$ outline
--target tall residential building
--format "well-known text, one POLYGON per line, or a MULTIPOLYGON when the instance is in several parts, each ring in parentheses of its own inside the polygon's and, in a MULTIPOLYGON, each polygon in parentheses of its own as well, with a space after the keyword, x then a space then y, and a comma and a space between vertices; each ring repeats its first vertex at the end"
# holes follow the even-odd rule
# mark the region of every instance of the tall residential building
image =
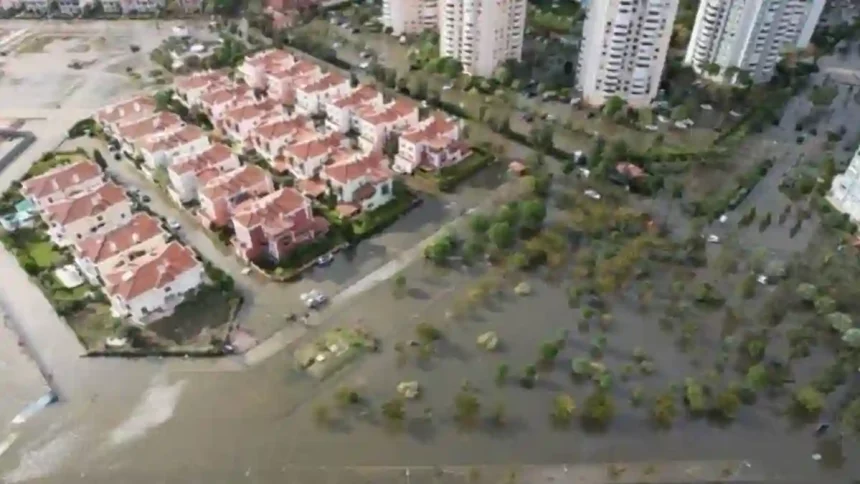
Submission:
POLYGON ((827 196, 828 201, 833 205, 835 209, 848 215, 853 222, 860 222, 860 148, 858 148, 845 172, 834 177, 830 190, 827 196))
POLYGON ((622 97, 631 107, 643 107, 648 105, 657 95, 672 32, 673 23, 678 9, 678 0, 603 0, 589 2, 583 33, 583 39, 578 66, 578 86, 584 102, 591 105, 601 105, 614 96, 622 97))
MULTIPOLYGON (((770 79, 782 53, 789 49, 803 49, 807 46, 827 0, 702 0, 684 61, 699 73, 715 79, 726 79, 726 69, 737 68, 748 73, 753 82, 765 82, 770 79), (717 65, 720 69, 718 74, 715 69, 717 65)), ((730 71, 731 80, 737 77, 730 71)))
POLYGON ((418 33, 427 29, 437 30, 439 20, 439 0, 383 0, 382 15, 382 22, 384 26, 392 29, 392 33, 396 35, 407 33, 418 33))
POLYGON ((457 58, 461 62, 466 73, 481 76, 491 76, 496 68, 509 59, 521 60, 526 16, 526 8, 527 0, 439 0, 440 56, 457 58))

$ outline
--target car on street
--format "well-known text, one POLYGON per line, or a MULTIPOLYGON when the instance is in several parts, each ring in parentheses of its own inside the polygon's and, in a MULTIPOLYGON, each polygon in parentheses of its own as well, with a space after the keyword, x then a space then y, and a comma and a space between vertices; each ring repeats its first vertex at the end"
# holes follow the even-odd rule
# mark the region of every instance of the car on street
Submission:
POLYGON ((706 239, 709 243, 717 244, 720 243, 720 237, 714 234, 709 234, 706 239))
POLYGON ((592 189, 589 189, 584 191, 584 195, 595 200, 599 200, 603 197, 598 192, 592 189))
POLYGON ((173 219, 168 219, 167 224, 170 229, 174 231, 179 231, 182 227, 181 225, 177 220, 173 219))
POLYGON ((366 61, 359 64, 359 68, 362 69, 367 70, 370 65, 370 63, 366 61))
POLYGON ((321 256, 316 259, 316 265, 322 267, 329 266, 327 265, 331 264, 334 259, 334 256, 330 253, 328 253, 321 256))
POLYGON ((151 198, 149 195, 145 194, 144 193, 141 197, 142 202, 147 203, 151 202, 151 198))
POLYGON ((327 297, 319 291, 315 289, 311 290, 311 291, 301 294, 300 298, 307 307, 311 309, 317 309, 323 305, 327 302, 327 297))

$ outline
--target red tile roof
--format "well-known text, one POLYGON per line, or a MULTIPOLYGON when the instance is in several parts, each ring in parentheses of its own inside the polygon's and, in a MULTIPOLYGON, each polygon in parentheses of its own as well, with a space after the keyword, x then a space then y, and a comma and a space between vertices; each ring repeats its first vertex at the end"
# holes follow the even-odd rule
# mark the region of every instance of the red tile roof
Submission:
POLYGON ((344 137, 339 133, 332 133, 328 135, 311 140, 290 145, 286 147, 286 151, 292 156, 300 160, 305 160, 321 156, 332 151, 342 143, 344 137))
POLYGON ((99 166, 95 163, 91 161, 82 161, 77 163, 58 166, 38 176, 28 179, 22 183, 22 192, 26 195, 38 198, 57 192, 64 192, 77 185, 93 179, 102 177, 102 172, 99 166))
POLYGON ((380 93, 374 88, 370 86, 362 85, 353 90, 352 92, 344 96, 333 101, 332 104, 337 107, 342 108, 348 108, 358 106, 371 101, 380 98, 380 93))
POLYGON ((371 182, 376 183, 392 177, 392 174, 382 154, 377 152, 372 152, 360 158, 350 161, 342 162, 326 166, 322 169, 324 178, 331 179, 333 183, 340 184, 345 184, 349 182, 360 178, 365 177, 371 182))
POLYGON ((225 162, 235 155, 226 145, 220 143, 216 143, 207 149, 191 156, 176 160, 169 168, 174 174, 181 175, 187 173, 197 173, 225 162))
POLYGON ((302 116, 298 116, 291 119, 277 119, 273 121, 259 125, 254 130, 254 134, 259 137, 266 140, 278 140, 296 132, 303 128, 310 128, 313 126, 311 121, 306 117, 302 116))
POLYGON ((200 97, 201 103, 212 106, 219 105, 235 100, 245 99, 249 100, 253 100, 253 92, 248 86, 242 85, 232 85, 208 92, 200 97))
POLYGON ((305 93, 314 93, 324 91, 347 82, 347 79, 339 74, 331 72, 333 73, 328 73, 301 88, 305 93))
POLYGON ((288 230, 301 231, 299 224, 313 220, 305 216, 299 217, 295 216, 297 212, 301 213, 307 210, 310 202, 295 189, 286 187, 260 198, 246 201, 237 208, 233 218, 234 222, 249 229, 259 226, 268 234, 279 234, 288 230))
POLYGON ((139 121, 121 126, 117 131, 117 134, 124 139, 132 141, 140 139, 150 135, 169 130, 175 128, 184 124, 181 118, 172 112, 158 112, 147 118, 139 121))
POLYGON ((436 114, 434 117, 424 121, 417 127, 402 133, 401 138, 414 143, 426 143, 436 138, 447 134, 451 132, 456 128, 456 124, 452 121, 450 121, 440 114, 436 114))
POLYGON ((321 68, 317 65, 311 62, 304 60, 299 60, 291 65, 274 71, 269 73, 270 76, 282 80, 289 80, 291 79, 305 76, 309 74, 321 72, 321 68))
POLYGON ((201 190, 201 195, 212 201, 242 193, 249 189, 265 182, 270 178, 267 171, 256 165, 247 164, 241 167, 211 179, 201 190))
POLYGON ((203 88, 215 83, 224 83, 229 82, 226 71, 222 70, 197 72, 189 75, 180 77, 175 79, 174 84, 175 88, 179 91, 184 91, 203 88))
POLYGON ((146 96, 136 96, 136 97, 105 107, 97 111, 96 118, 99 122, 106 123, 114 123, 122 119, 133 115, 146 114, 151 113, 155 111, 156 104, 153 98, 146 96))
POLYGON ((367 122, 373 125, 380 125, 394 122, 417 111, 417 106, 410 102, 402 99, 399 99, 383 106, 366 105, 358 111, 358 115, 367 122))
POLYGON ((129 301, 151 290, 165 287, 179 278, 183 274, 200 266, 200 262, 196 259, 193 251, 177 242, 173 241, 165 247, 163 251, 157 255, 106 276, 106 291, 112 295, 120 296, 124 301, 129 301))
POLYGON ((104 234, 90 237, 77 244, 78 250, 83 257, 97 263, 101 262, 126 251, 141 243, 156 237, 165 235, 158 220, 146 213, 137 213, 127 224, 104 234))
POLYGON ((44 212, 49 220, 64 225, 89 217, 99 215, 112 207, 122 203, 130 203, 123 189, 110 181, 91 192, 86 193, 79 196, 47 207, 44 212))
POLYGON ((202 138, 207 137, 206 133, 201 129, 193 125, 188 125, 180 130, 166 135, 149 138, 140 142, 140 147, 152 153, 174 149, 202 138))

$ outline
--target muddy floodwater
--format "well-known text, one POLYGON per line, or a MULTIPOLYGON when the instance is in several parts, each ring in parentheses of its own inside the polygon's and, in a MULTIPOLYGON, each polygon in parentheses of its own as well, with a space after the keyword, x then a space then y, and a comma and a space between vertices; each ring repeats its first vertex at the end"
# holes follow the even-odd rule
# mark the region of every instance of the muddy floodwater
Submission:
MULTIPOLYGON (((449 321, 445 314, 471 277, 453 272, 440 277, 419 264, 408 269, 409 297, 393 298, 390 286, 378 286, 344 308, 334 309, 328 318, 341 324, 369 325, 386 343, 411 337, 415 321, 432 321, 445 331, 446 340, 429 360, 398 361, 390 349, 367 355, 322 383, 296 370, 290 351, 285 351, 253 369, 240 373, 159 371, 145 391, 130 400, 106 394, 89 402, 73 402, 39 416, 30 428, 34 436, 17 450, 18 464, 10 460, 4 477, 11 483, 39 477, 39 482, 208 482, 404 482, 404 467, 414 466, 413 482, 467 482, 465 469, 482 468, 485 476, 502 476, 514 469, 543 469, 592 463, 693 461, 720 462, 719 472, 744 463, 772 478, 803 476, 813 482, 839 482, 858 473, 856 441, 815 440, 810 425, 795 426, 782 415, 783 402, 763 400, 741 409, 735 422, 725 428, 680 415, 671 430, 655 431, 644 408, 633 408, 629 402, 629 383, 615 386, 616 417, 607 431, 587 434, 577 424, 560 431, 547 420, 553 396, 565 391, 581 402, 590 387, 570 380, 570 359, 586 352, 589 335, 579 334, 565 295, 565 285, 535 278, 531 296, 504 295, 461 321, 449 321), (468 432, 453 424, 453 397, 465 382, 475 389, 486 412, 503 401, 508 423, 502 430, 483 423, 468 432), (552 369, 541 372, 535 389, 525 390, 512 380, 522 367, 534 361, 540 342, 557 337, 561 329, 569 329, 568 342, 552 369), (394 432, 383 426, 378 410, 380 403, 392 397, 398 381, 418 380, 424 389, 422 398, 408 404, 404 429, 394 432), (333 393, 344 384, 359 389, 370 410, 336 409, 333 393), (475 336, 492 328, 503 341, 500 351, 488 354, 475 349, 475 336), (314 407, 322 402, 332 407, 333 422, 323 430, 314 420, 314 407), (494 383, 495 368, 502 361, 511 365, 511 381, 500 387, 494 383), (811 456, 820 451, 825 457, 818 463, 811 456)), ((657 391, 690 372, 689 355, 680 355, 670 339, 635 309, 615 305, 616 325, 605 354, 607 367, 622 365, 636 345, 652 355, 659 370, 652 375, 629 378, 657 391)), ((528 482, 547 482, 533 476, 528 482)))

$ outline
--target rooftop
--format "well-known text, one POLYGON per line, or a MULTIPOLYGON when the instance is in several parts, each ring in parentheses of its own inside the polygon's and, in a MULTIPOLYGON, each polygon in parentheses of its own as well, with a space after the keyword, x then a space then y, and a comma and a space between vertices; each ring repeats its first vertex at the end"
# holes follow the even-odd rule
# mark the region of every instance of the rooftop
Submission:
POLYGON ((103 108, 96 112, 96 119, 103 123, 114 123, 122 119, 138 113, 142 113, 147 114, 155 111, 156 104, 153 98, 146 96, 138 96, 103 108))
POLYGON ((278 119, 268 123, 263 124, 255 128, 255 134, 262 139, 269 140, 274 140, 281 139, 302 129, 313 127, 311 122, 306 116, 297 116, 290 119, 278 119))
POLYGON ((358 87, 348 94, 332 102, 333 105, 340 108, 348 108, 361 105, 380 97, 380 93, 373 87, 363 85, 358 87))
POLYGON ((178 175, 189 173, 199 173, 204 170, 220 164, 230 159, 234 155, 230 148, 223 144, 219 143, 215 143, 207 149, 199 153, 189 156, 175 159, 173 164, 168 169, 178 175))
POLYGON ((263 197, 247 201, 238 207, 234 216, 234 222, 250 229, 261 225, 267 233, 277 233, 293 228, 295 222, 291 216, 294 212, 304 209, 309 202, 295 189, 286 187, 263 197))
POLYGON ((196 258, 193 251, 173 240, 158 254, 106 276, 106 289, 109 294, 118 296, 127 301, 131 300, 151 290, 165 287, 176 280, 183 274, 199 266, 200 262, 196 258))
POLYGON ((84 218, 99 215, 115 205, 129 202, 123 189, 112 182, 109 182, 92 191, 79 196, 50 206, 45 209, 45 214, 49 220, 64 225, 77 221, 84 218))
POLYGON ((338 184, 344 184, 357 179, 366 177, 371 182, 378 182, 390 178, 392 174, 382 154, 377 152, 371 152, 359 158, 326 166, 323 169, 324 177, 329 179, 338 184))
POLYGON ((128 224, 124 225, 102 235, 98 235, 87 238, 77 244, 78 250, 83 257, 97 263, 101 262, 126 251, 141 243, 165 234, 160 225, 159 221, 147 213, 136 213, 128 224))
POLYGON ((204 88, 214 83, 220 83, 228 81, 227 73, 222 70, 206 70, 208 71, 197 72, 186 76, 182 76, 175 79, 174 84, 175 88, 179 91, 185 91, 204 88))
POLYGON ((206 133, 198 127, 193 125, 188 125, 180 130, 165 135, 147 139, 141 142, 141 148, 145 149, 150 152, 168 151, 189 143, 198 140, 202 137, 207 137, 206 133))
POLYGON ((58 192, 65 192, 71 188, 79 184, 93 179, 102 177, 102 172, 99 166, 95 163, 91 161, 82 161, 77 163, 58 166, 38 176, 25 180, 22 184, 22 192, 26 195, 37 198, 58 192))
POLYGON ((257 165, 247 164, 241 167, 213 178, 207 182, 205 186, 201 189, 201 194, 210 200, 215 200, 236 195, 244 192, 250 188, 266 181, 269 177, 267 171, 257 165))
POLYGON ((182 120, 175 113, 163 111, 155 113, 151 116, 142 120, 121 126, 117 132, 119 136, 128 140, 137 140, 162 131, 180 126, 184 124, 182 120))
POLYGON ((425 120, 415 128, 408 130, 401 135, 401 139, 404 139, 413 143, 425 143, 445 134, 449 133, 457 127, 454 122, 437 113, 431 118, 425 120))
POLYGON ((339 147, 344 137, 338 133, 331 133, 331 134, 306 141, 293 144, 285 147, 288 154, 300 160, 305 160, 321 156, 339 147))

